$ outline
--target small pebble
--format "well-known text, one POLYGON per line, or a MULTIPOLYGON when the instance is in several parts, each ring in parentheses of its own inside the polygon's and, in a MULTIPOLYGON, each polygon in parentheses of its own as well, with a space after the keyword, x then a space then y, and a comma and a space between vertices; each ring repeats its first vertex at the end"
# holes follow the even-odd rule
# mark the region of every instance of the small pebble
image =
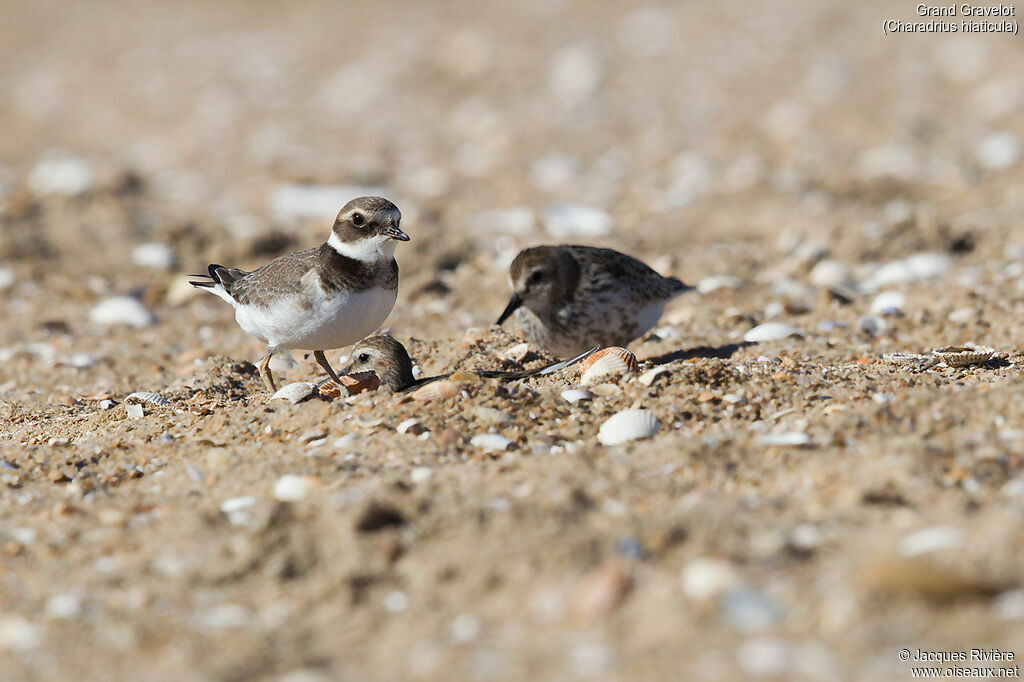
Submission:
POLYGON ((743 280, 737 277, 729 275, 718 275, 706 277, 700 280, 696 286, 697 291, 702 294, 707 294, 720 289, 739 289, 743 284, 743 280))
POLYGON ((723 617, 733 627, 742 632, 751 632, 763 630, 781 621, 784 614, 780 607, 758 590, 751 588, 741 588, 727 592, 723 597, 721 603, 723 617))
POLYGON ((1022 147, 1020 139, 1012 133, 997 133, 984 138, 979 144, 976 151, 977 160, 988 170, 1001 170, 1015 165, 1019 162, 1022 152, 1022 147))
POLYGON ((137 246, 132 253, 132 260, 135 265, 142 267, 147 267, 157 269, 170 269, 174 267, 177 261, 176 253, 168 246, 158 242, 150 242, 137 246))
POLYGON ((681 584, 684 595, 693 600, 702 601, 713 599, 730 590, 738 588, 742 583, 740 576, 736 568, 729 562, 721 559, 701 557, 690 561, 683 570, 681 574, 681 584))
POLYGON ((902 292, 896 291, 886 291, 877 295, 871 305, 871 313, 881 315, 896 315, 900 314, 905 304, 906 297, 902 292))
POLYGON ((472 437, 470 443, 472 446, 481 448, 488 451, 502 451, 510 449, 515 442, 498 434, 482 434, 472 437))
POLYGON ((963 545, 965 537, 961 529, 949 526, 932 526, 907 535, 900 541, 899 548, 901 556, 910 557, 935 552, 957 550, 963 545))
POLYGON ((65 156, 42 159, 36 164, 29 173, 27 180, 27 185, 30 191, 37 197, 56 195, 74 196, 89 191, 93 186, 95 174, 91 165, 83 159, 65 156))
POLYGON ((274 498, 281 501, 294 502, 301 500, 317 485, 317 480, 311 476, 303 476, 291 474, 286 474, 278 479, 274 487, 273 494, 274 498))
POLYGON ((573 403, 592 400, 595 396, 591 391, 583 389, 569 389, 561 392, 561 397, 568 402, 573 403))
POLYGON ((137 299, 127 296, 119 296, 106 299, 102 301, 90 310, 89 318, 92 323, 108 326, 117 325, 126 325, 133 328, 141 328, 155 324, 156 319, 150 311, 137 299))
POLYGON ((745 641, 738 649, 737 656, 740 667, 749 675, 780 677, 784 676, 789 668, 793 655, 791 647, 781 640, 764 638, 745 641))
POLYGON ((808 444, 810 441, 808 434, 801 432, 782 432, 778 433, 763 434, 758 437, 758 442, 763 445, 776 446, 800 446, 808 444))
POLYGON ((611 232, 613 223, 610 215, 604 211, 592 207, 576 204, 562 203, 552 205, 545 211, 544 218, 545 228, 551 236, 559 238, 574 237, 592 237, 605 235, 611 232))
POLYGON ((881 317, 876 315, 868 315, 860 318, 857 323, 858 330, 871 337, 877 336, 883 332, 888 327, 888 323, 881 317))

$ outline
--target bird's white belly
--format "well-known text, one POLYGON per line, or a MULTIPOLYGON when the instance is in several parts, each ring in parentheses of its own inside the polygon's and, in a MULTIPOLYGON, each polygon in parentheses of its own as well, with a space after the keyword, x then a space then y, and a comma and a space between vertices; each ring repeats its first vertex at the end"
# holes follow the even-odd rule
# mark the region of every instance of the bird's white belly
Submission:
POLYGON ((332 296, 324 295, 318 288, 317 295, 304 306, 298 296, 279 299, 270 306, 238 305, 235 318, 244 331, 266 341, 270 346, 287 349, 322 350, 338 348, 355 343, 373 332, 386 320, 394 305, 397 295, 397 289, 376 288, 357 292, 333 292, 332 296))

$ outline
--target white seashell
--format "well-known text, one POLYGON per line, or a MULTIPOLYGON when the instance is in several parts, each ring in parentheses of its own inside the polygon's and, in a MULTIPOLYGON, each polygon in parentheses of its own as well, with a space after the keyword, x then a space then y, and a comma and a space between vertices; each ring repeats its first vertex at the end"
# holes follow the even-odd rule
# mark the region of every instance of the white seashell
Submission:
POLYGON ((410 418, 403 421, 396 427, 396 431, 401 434, 405 434, 408 433, 415 436, 430 431, 416 419, 410 418))
POLYGON ((126 404, 126 413, 128 418, 135 419, 142 418, 144 415, 143 405, 139 404, 126 404))
POLYGON ((291 474, 287 474, 278 479, 274 487, 273 495, 275 499, 288 502, 294 502, 303 499, 309 492, 312 489, 318 485, 317 479, 311 476, 303 476, 291 474))
POLYGON ((800 330, 781 322, 770 322, 756 326, 745 333, 743 338, 745 342, 754 343, 770 341, 783 339, 792 336, 801 334, 800 330))
POLYGON ((527 356, 529 352, 529 345, 526 343, 519 343, 505 350, 501 355, 505 358, 517 362, 522 362, 527 356))
POLYGON ((287 385, 278 390, 271 398, 271 400, 282 399, 287 400, 293 404, 298 403, 310 397, 316 389, 316 384, 309 382, 295 382, 287 385))
POLYGON ((561 397, 565 400, 571 403, 575 403, 581 401, 590 400, 594 397, 593 393, 587 390, 579 389, 570 389, 561 392, 561 397))
POLYGON ((669 369, 663 366, 657 366, 645 372, 638 377, 638 381, 645 386, 650 386, 660 377, 669 375, 670 373, 669 369))
POLYGON ((154 324, 156 320, 152 313, 137 299, 127 296, 120 296, 105 299, 91 309, 89 315, 91 322, 107 326, 123 324, 135 328, 145 327, 154 324))
POLYGON ((783 432, 779 433, 762 434, 758 439, 758 442, 764 445, 775 446, 801 446, 810 443, 810 438, 806 433, 800 432, 783 432))
POLYGON ((612 416, 603 423, 598 432, 597 438, 603 445, 610 446, 619 444, 634 440, 648 438, 654 435, 660 429, 661 423, 652 411, 640 409, 627 409, 612 416))
POLYGON ((174 251, 167 245, 157 242, 150 242, 137 246, 132 253, 132 260, 135 265, 159 269, 171 269, 176 263, 177 259, 174 251))
POLYGON ((599 379, 605 379, 609 376, 638 371, 638 363, 634 354, 624 348, 618 347, 607 347, 584 359, 579 366, 581 373, 581 383, 585 385, 593 383, 599 379))
POLYGON ((882 292, 876 296, 871 305, 871 313, 883 315, 895 315, 901 312, 905 304, 906 297, 902 292, 889 290, 882 292))
POLYGON ((988 361, 994 353, 995 349, 983 347, 961 347, 951 346, 934 350, 932 352, 934 357, 944 362, 951 367, 959 367, 983 363, 988 361))
POLYGON ((743 284, 743 280, 737 277, 729 275, 715 275, 701 279, 696 286, 697 291, 702 294, 707 294, 720 289, 739 289, 743 284))
POLYGON ((487 433, 474 436, 469 443, 473 446, 481 448, 490 451, 501 451, 508 450, 515 442, 498 434, 487 433))
POLYGON ((812 269, 809 275, 809 279, 812 284, 821 287, 827 287, 849 285, 852 281, 852 274, 847 266, 837 261, 831 260, 822 260, 812 269))
POLYGON ((4 267, 0 267, 0 290, 6 289, 12 286, 15 281, 15 274, 12 269, 4 267))
POLYGON ((170 404, 168 400, 156 393, 150 392, 135 392, 125 397, 125 403, 137 405, 144 403, 160 406, 166 406, 170 404))

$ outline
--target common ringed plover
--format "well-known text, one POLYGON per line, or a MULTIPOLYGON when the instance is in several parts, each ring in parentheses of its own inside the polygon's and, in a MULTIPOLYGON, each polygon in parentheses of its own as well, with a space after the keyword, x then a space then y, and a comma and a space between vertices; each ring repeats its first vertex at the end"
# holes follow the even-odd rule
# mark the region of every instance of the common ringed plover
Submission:
POLYGON ((338 214, 328 240, 318 247, 284 255, 251 272, 214 264, 208 267, 210 281, 189 281, 193 285, 215 294, 234 307, 236 320, 243 330, 267 343, 268 349, 258 366, 261 377, 270 392, 276 391, 276 385, 268 364, 274 353, 282 349, 312 350, 317 363, 336 381, 341 382, 324 355, 324 350, 347 346, 361 340, 380 326, 390 314, 397 297, 399 270, 393 255, 398 241, 409 241, 409 236, 400 229, 401 212, 391 201, 378 197, 360 197, 347 203, 338 214))

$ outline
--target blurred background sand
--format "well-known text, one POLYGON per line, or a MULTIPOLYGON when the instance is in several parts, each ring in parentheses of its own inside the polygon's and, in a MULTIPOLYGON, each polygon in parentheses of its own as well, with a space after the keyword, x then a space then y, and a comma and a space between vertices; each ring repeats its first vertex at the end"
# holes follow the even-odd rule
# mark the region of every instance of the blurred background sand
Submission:
MULTIPOLYGON (((1002 35, 882 35, 884 18, 914 19, 915 2, 685 2, 631 6, 609 2, 58 2, 6 3, 0 33, 0 427, 0 667, 3 680, 656 679, 910 679, 897 649, 1015 646, 1024 623, 1020 376, 1018 364, 1024 249, 1024 49, 1018 37, 1002 35), (690 350, 651 388, 629 380, 580 407, 559 398, 571 375, 507 390, 485 385, 453 404, 321 403, 268 407, 249 365, 263 349, 238 329, 222 301, 193 294, 183 278, 213 262, 244 268, 323 241, 338 206, 370 191, 395 200, 412 241, 398 249, 403 284, 389 326, 429 374, 456 366, 512 368, 541 358, 503 357, 518 329, 487 330, 507 300, 507 266, 518 249, 536 243, 578 242, 620 248, 701 289, 671 304, 660 329, 634 348, 642 360, 690 350), (879 363, 880 355, 973 341, 1005 354, 985 368, 903 373, 879 363), (655 440, 605 449, 593 437, 604 418, 634 404, 656 410, 665 425, 655 440), (124 419, 123 396, 146 389, 173 401, 138 421, 124 419), (735 348, 753 325, 781 321, 803 335, 735 348), (297 503, 275 502, 275 482, 290 473, 314 482, 297 503), (511 452, 481 453, 470 437, 493 429, 515 441, 511 452), (406 416, 432 429, 421 441, 393 429, 406 416)), ((291 381, 315 377, 314 364, 297 353, 278 368, 291 381)))

